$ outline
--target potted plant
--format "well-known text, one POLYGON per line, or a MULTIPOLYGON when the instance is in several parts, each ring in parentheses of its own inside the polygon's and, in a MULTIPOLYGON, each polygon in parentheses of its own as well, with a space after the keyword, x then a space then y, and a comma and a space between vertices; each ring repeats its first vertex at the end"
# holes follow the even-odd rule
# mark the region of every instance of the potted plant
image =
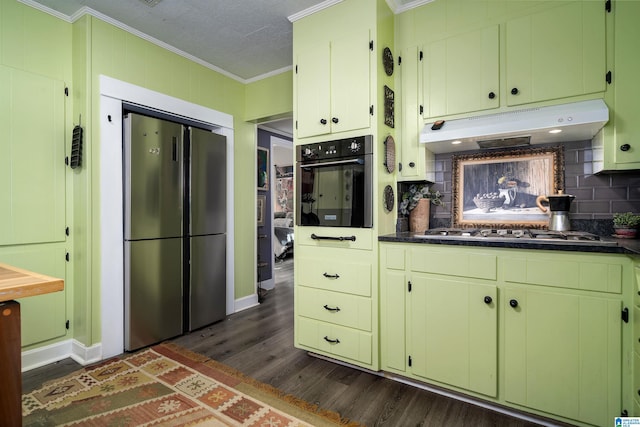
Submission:
POLYGON ((640 224, 640 215, 634 214, 630 212, 624 213, 614 213, 613 218, 613 223, 615 231, 615 237, 624 238, 635 238, 637 233, 637 229, 640 224))
POLYGON ((432 190, 428 184, 411 184, 406 192, 403 193, 399 208, 400 215, 409 216, 409 229, 413 232, 424 232, 429 226, 429 219, 430 203, 439 206, 444 206, 441 193, 437 191, 432 190))

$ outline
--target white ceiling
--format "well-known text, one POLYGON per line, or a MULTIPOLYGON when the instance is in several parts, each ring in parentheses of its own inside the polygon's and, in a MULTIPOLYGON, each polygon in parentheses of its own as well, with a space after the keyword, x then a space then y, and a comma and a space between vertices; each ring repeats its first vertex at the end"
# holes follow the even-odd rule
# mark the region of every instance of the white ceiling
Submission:
MULTIPOLYGON (((187 56, 240 81, 248 82, 291 69, 292 63, 292 21, 344 0, 18 0, 72 22, 85 14, 91 14, 187 56)), ((386 0, 393 11, 397 13, 433 0, 386 0)))
MULTIPOLYGON (((39 9, 72 23, 85 14, 93 15, 237 80, 246 83, 292 69, 292 21, 344 0, 17 0, 23 3, 39 9)), ((398 13, 433 0, 386 0, 393 11, 398 13)), ((269 124, 273 128, 291 135, 291 119, 269 124)))

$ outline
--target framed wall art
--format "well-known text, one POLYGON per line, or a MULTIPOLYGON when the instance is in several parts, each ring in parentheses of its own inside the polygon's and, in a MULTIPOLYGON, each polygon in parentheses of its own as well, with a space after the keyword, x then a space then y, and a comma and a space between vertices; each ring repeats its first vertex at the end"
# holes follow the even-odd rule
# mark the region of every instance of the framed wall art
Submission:
POLYGON ((266 196, 264 195, 261 195, 257 196, 257 226, 264 226, 265 224, 265 210, 266 196))
POLYGON ((269 191, 269 150, 265 148, 261 147, 257 147, 257 186, 258 190, 265 191, 269 191))
POLYGON ((563 147, 546 147, 487 152, 464 155, 454 155, 452 161, 452 180, 453 192, 452 217, 453 227, 466 228, 540 228, 548 225, 548 214, 541 211, 536 205, 536 198, 540 195, 556 194, 559 189, 564 189, 563 162, 563 147))

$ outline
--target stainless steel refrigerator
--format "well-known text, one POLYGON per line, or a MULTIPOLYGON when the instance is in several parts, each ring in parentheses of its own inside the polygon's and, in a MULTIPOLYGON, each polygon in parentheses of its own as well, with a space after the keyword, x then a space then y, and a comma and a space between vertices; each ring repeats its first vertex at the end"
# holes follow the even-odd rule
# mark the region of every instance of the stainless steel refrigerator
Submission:
POLYGON ((124 116, 124 190, 125 322, 125 351, 135 350, 207 325, 224 318, 226 314, 226 137, 201 129, 130 112, 124 116))

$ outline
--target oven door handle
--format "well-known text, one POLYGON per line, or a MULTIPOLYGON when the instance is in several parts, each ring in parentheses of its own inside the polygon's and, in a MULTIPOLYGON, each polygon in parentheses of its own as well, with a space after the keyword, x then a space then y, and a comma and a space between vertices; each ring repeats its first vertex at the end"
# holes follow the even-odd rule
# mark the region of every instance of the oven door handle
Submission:
POLYGON ((323 162, 308 164, 301 164, 300 167, 303 168, 308 168, 319 167, 339 165, 349 164, 353 163, 358 164, 362 164, 365 162, 361 159, 348 159, 350 160, 345 160, 329 162, 323 162))
POLYGON ((314 233, 312 233, 310 237, 314 240, 328 240, 347 241, 351 241, 355 242, 356 240, 356 236, 340 236, 336 237, 332 236, 319 236, 314 233))

